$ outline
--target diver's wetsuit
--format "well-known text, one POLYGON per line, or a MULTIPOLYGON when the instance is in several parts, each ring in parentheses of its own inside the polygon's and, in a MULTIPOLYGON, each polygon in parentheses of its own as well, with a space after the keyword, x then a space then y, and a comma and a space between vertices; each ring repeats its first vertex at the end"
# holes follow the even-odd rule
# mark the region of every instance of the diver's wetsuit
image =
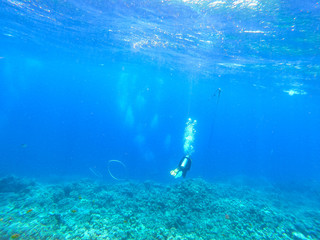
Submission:
POLYGON ((188 156, 184 156, 179 163, 178 168, 180 172, 181 170, 183 174, 181 175, 185 178, 187 171, 190 170, 192 161, 190 157, 187 155, 188 156))

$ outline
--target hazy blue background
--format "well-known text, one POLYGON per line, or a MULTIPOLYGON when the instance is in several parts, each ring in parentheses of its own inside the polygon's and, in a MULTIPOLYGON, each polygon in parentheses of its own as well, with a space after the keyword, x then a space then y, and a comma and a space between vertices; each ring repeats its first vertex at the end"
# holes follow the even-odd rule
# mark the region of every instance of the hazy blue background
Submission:
MULTIPOLYGON (((107 169, 109 159, 121 160, 127 167, 127 177, 138 179, 152 179, 165 181, 170 179, 169 171, 175 167, 183 154, 183 135, 186 121, 190 117, 198 121, 192 168, 188 177, 202 177, 206 179, 225 178, 238 175, 265 177, 271 180, 284 180, 319 179, 320 161, 320 4, 316 1, 291 1, 249 0, 243 1, 139 0, 125 1, 55 0, 35 1, 1 0, 0 7, 0 175, 14 174, 20 176, 42 177, 49 176, 81 176, 96 177, 90 169, 110 180, 107 169), (222 89, 220 98, 215 94, 218 87, 222 89)), ((113 171, 120 176, 123 170, 120 165, 113 164, 113 171)))

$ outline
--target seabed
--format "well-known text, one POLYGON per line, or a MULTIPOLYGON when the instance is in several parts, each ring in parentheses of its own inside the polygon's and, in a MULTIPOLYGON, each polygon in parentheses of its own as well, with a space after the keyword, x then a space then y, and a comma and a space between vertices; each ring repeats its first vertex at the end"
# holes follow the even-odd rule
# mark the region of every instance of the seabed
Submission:
POLYGON ((245 181, 216 182, 210 183, 200 179, 190 179, 166 185, 147 181, 142 183, 134 182, 123 182, 116 184, 109 184, 86 179, 77 181, 50 184, 37 182, 33 180, 10 176, 0 179, 0 239, 62 239, 80 239, 84 240, 103 239, 121 240, 130 239, 157 240, 226 239, 230 240, 247 239, 292 239, 297 240, 314 239, 320 239, 320 187, 315 185, 297 188, 268 184, 251 184, 245 181))

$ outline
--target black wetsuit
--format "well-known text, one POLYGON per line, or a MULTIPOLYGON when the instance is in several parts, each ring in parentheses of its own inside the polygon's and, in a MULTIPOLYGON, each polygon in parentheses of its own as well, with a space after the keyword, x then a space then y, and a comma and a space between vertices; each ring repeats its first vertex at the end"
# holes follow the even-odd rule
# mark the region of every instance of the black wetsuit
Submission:
POLYGON ((183 172, 182 176, 185 178, 187 171, 190 170, 192 161, 190 157, 186 156, 184 156, 179 163, 178 167, 179 171, 182 171, 183 172), (183 163, 186 158, 187 160, 187 162, 185 166, 182 166, 183 163))

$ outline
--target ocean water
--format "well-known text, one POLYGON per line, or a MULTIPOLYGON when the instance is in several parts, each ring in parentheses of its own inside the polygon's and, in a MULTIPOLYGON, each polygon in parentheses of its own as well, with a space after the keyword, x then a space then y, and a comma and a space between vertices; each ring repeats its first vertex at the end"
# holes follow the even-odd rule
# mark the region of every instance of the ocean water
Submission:
MULTIPOLYGON (((272 239, 319 239, 320 160, 320 2, 291 0, 96 0, 0 0, 0 178, 0 199, 5 207, 0 215, 0 239, 272 239), (60 201, 71 196, 76 199, 119 203, 114 205, 127 210, 103 230, 100 225, 85 226, 86 233, 70 234, 72 228, 84 217, 83 209, 101 209, 93 216, 103 216, 105 205, 78 205, 77 201, 67 208, 60 201), (174 179, 170 174, 184 155, 185 129, 189 118, 196 121, 192 138, 192 166, 185 179, 174 179), (145 214, 153 211, 160 220, 152 226, 144 223, 143 230, 140 224, 151 215, 131 217, 135 209, 141 209, 147 198, 154 204, 160 196, 167 202, 142 210, 145 214), (166 210, 160 218, 156 209, 172 206, 180 211, 179 199, 187 199, 184 203, 187 210, 181 210, 189 220, 175 218, 171 221, 163 220, 182 213, 166 210), (25 200, 50 195, 53 202, 22 205, 25 200), (247 193, 251 207, 242 212, 234 199, 242 199, 247 193), (59 185, 56 192, 46 185, 38 187, 43 180, 59 185), (208 204, 217 211, 208 215, 200 204, 208 204), (192 196, 199 193, 206 203, 197 202, 192 196), (45 213, 52 218, 40 214, 43 208, 57 210, 45 213), (175 188, 182 192, 190 187, 184 195, 175 196, 175 188), (279 216, 275 219, 265 217, 277 211, 279 216), (101 181, 97 183, 88 182, 70 183, 71 179, 78 181, 101 181), (168 187, 159 187, 157 183, 175 184, 168 187), (253 222, 250 226, 238 225, 249 220, 253 222), (196 224, 198 211, 203 222, 196 224), (112 201, 100 196, 104 195, 113 196, 112 201), (297 199, 290 206, 285 203, 292 199, 297 199), (266 224, 279 221, 280 225, 274 226, 266 224), (264 236, 261 229, 271 233, 264 236), (13 223, 20 216, 20 224, 13 223), (201 235, 192 235, 202 231, 207 231, 201 235), (133 207, 135 200, 141 205, 133 207), (149 188, 152 193, 143 195, 149 188), (33 222, 40 221, 42 228, 33 222), (294 211, 301 205, 303 210, 294 211), (51 231, 55 234, 44 235, 51 231), (228 201, 222 201, 228 195, 228 201)), ((116 215, 119 211, 111 206, 109 212, 116 215)))
POLYGON ((170 178, 168 171, 176 165, 183 155, 183 133, 188 117, 197 120, 191 176, 207 178, 224 177, 236 175, 262 176, 272 179, 293 180, 318 178, 320 149, 319 67, 320 43, 319 2, 281 1, 107 1, 1 1, 0 74, 1 107, 0 118, 0 150, 1 154, 0 173, 32 176, 69 175, 93 176, 89 169, 94 168, 103 175, 107 174, 108 161, 114 159, 122 161, 127 167, 128 178, 165 180, 170 178), (222 93, 217 96, 218 87, 222 93))

